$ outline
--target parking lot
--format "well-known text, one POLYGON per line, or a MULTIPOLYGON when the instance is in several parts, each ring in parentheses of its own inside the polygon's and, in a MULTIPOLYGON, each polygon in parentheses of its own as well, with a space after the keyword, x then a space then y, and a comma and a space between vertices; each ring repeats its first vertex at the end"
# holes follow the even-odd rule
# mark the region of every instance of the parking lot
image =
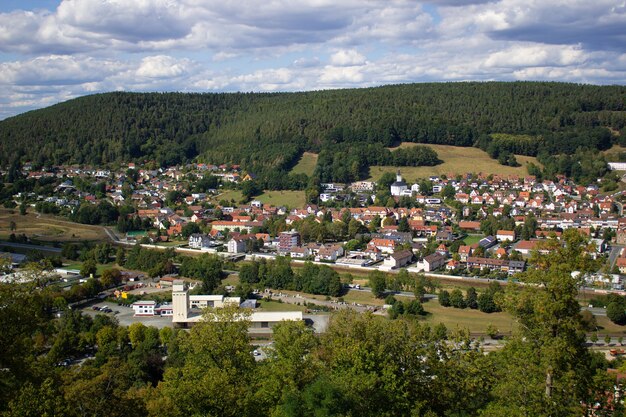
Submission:
POLYGON ((83 309, 83 312, 93 317, 98 314, 103 314, 115 317, 121 326, 128 326, 136 322, 140 322, 147 326, 151 326, 159 328, 168 327, 172 327, 172 317, 152 316, 148 317, 144 316, 135 317, 133 308, 108 302, 94 304, 95 306, 100 308, 100 310, 93 310, 94 306, 90 306, 83 309), (107 308, 112 311, 109 313, 101 310, 103 308, 107 308))

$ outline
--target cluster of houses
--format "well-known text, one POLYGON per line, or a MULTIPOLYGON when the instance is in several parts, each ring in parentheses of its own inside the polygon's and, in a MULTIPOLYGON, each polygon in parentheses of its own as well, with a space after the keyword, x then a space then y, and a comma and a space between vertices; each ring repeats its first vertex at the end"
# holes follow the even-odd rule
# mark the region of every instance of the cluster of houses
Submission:
MULTIPOLYGON (((26 163, 23 168, 25 174, 31 178, 54 177, 63 179, 52 195, 36 197, 59 205, 72 207, 85 202, 98 203, 96 196, 77 190, 72 181, 77 177, 106 181, 106 199, 117 204, 132 203, 137 209, 135 214, 159 230, 158 239, 163 240, 182 234, 184 226, 189 223, 202 223, 208 234, 194 233, 188 239, 188 247, 203 251, 224 251, 237 254, 262 246, 273 252, 299 259, 311 259, 348 265, 364 266, 378 264, 382 268, 392 269, 410 265, 423 271, 475 269, 514 273, 524 269, 524 261, 507 259, 513 250, 527 257, 540 240, 552 233, 556 235, 567 229, 575 228, 595 238, 605 229, 617 233, 617 243, 626 243, 626 228, 620 212, 621 206, 614 196, 601 196, 596 185, 577 185, 562 175, 555 181, 537 181, 534 176, 462 175, 433 176, 429 178, 431 191, 428 196, 421 193, 419 184, 408 185, 399 172, 388 192, 398 200, 408 197, 421 204, 421 208, 396 208, 370 205, 377 184, 370 181, 360 181, 350 184, 322 183, 321 204, 295 208, 269 206, 255 200, 244 206, 205 205, 217 191, 192 192, 193 183, 209 174, 220 177, 223 183, 237 183, 253 179, 253 175, 246 173, 237 165, 190 164, 186 166, 157 169, 136 166, 132 163, 115 171, 91 168, 59 167, 46 171, 35 171, 26 163), (268 219, 283 215, 288 228, 301 219, 311 217, 320 222, 330 218, 334 222, 345 220, 347 210, 350 218, 377 232, 373 233, 367 247, 357 251, 345 251, 342 242, 301 242, 297 231, 288 231, 275 236, 259 232, 268 219), (520 225, 530 213, 536 219, 538 228, 532 239, 519 241, 512 230, 499 232, 470 247, 461 246, 458 255, 447 253, 447 247, 464 233, 479 234, 482 220, 489 216, 510 216, 520 225), (186 210, 174 210, 166 206, 167 195, 172 191, 180 191, 186 210), (484 257, 473 256, 478 245, 486 249, 508 240, 516 244, 508 249, 498 248, 484 257), (323 203, 345 199, 351 194, 359 207, 345 208, 327 208, 323 203), (441 243, 434 253, 421 257, 423 242, 426 238, 441 243), (398 229, 401 218, 406 218, 410 230, 400 233, 398 229), (130 170, 134 171, 136 180, 131 190, 126 182, 130 170), (446 201, 454 200, 457 210, 443 203, 445 190, 446 201)), ((618 260, 618 266, 626 270, 626 260, 618 260)))

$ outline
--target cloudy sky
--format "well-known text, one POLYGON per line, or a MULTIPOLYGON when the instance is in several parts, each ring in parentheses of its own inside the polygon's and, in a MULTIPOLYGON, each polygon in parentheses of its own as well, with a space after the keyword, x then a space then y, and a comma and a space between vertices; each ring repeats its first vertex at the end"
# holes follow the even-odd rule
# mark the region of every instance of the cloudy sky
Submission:
POLYGON ((372 86, 392 83, 476 80, 543 80, 603 84, 626 84, 626 0, 211 0, 0 0, 0 119, 82 95, 106 91, 178 91, 211 92, 236 91, 291 91, 372 86))

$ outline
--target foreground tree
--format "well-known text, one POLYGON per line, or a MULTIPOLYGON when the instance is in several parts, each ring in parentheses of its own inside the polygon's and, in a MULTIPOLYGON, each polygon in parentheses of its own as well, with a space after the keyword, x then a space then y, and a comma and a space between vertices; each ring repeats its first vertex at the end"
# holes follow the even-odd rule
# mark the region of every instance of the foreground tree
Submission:
POLYGON ((546 255, 534 254, 534 260, 538 268, 525 273, 520 279, 527 285, 521 286, 508 285, 501 303, 504 309, 513 315, 518 324, 517 330, 501 351, 494 355, 498 383, 493 390, 494 400, 484 412, 484 416, 560 416, 583 415, 582 403, 594 401, 588 397, 594 373, 589 353, 585 346, 585 334, 577 296, 580 282, 570 274, 575 269, 585 272, 593 268, 593 262, 586 253, 587 240, 575 231, 570 230, 563 234, 563 242, 552 240, 547 244, 552 250, 546 255))
POLYGON ((174 416, 197 415, 224 416, 248 416, 257 415, 250 401, 251 391, 251 384, 254 379, 255 360, 251 352, 248 330, 249 322, 245 310, 228 307, 227 308, 207 310, 204 314, 203 319, 192 327, 188 338, 184 338, 180 347, 183 354, 183 362, 181 366, 174 366, 166 369, 163 381, 159 384, 156 397, 147 403, 152 415, 174 416))

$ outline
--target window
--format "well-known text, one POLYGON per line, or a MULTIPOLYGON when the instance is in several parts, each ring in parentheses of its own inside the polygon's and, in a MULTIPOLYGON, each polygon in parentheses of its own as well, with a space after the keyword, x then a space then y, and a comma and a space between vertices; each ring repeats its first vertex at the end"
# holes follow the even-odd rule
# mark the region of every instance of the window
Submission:
POLYGON ((261 322, 261 328, 269 328, 269 323, 267 322, 261 322))

